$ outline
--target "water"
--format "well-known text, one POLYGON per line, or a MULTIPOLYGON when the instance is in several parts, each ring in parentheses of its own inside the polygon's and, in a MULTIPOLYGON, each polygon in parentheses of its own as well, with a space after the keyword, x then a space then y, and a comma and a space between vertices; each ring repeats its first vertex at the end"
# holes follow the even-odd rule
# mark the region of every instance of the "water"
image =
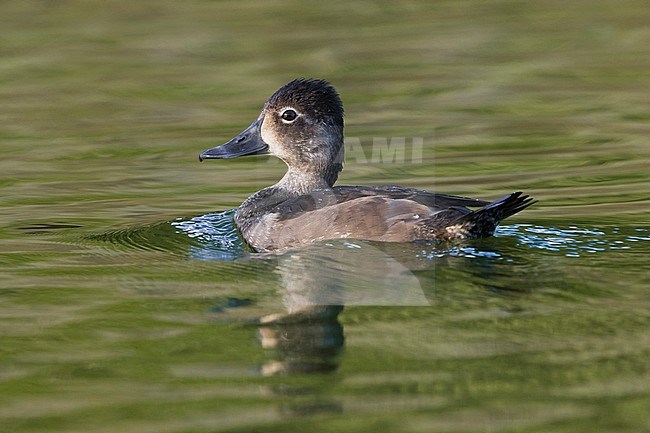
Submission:
POLYGON ((434 432, 650 432, 649 254, 650 250, 648 107, 647 5, 643 2, 457 2, 343 3, 306 6, 293 2, 113 2, 103 4, 4 2, 0 7, 3 35, 0 66, 0 432, 251 432, 255 431, 434 432), (347 160, 339 184, 396 184, 491 199, 522 189, 540 202, 502 224, 493 238, 457 243, 384 244, 352 240, 327 242, 279 255, 253 253, 244 246, 232 223, 232 209, 251 193, 278 180, 285 166, 267 157, 197 163, 198 152, 227 140, 249 124, 273 90, 298 75, 329 78, 341 92, 346 108, 347 160), (404 153, 378 152, 380 146, 399 143, 404 136, 404 153))

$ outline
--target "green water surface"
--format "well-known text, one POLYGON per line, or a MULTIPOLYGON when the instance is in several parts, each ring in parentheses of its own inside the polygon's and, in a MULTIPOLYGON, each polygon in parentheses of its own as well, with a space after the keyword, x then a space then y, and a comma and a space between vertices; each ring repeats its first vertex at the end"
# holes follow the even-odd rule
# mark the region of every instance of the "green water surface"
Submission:
POLYGON ((0 3, 0 432, 631 432, 650 431, 650 73, 650 8, 645 1, 410 1, 396 2, 198 1, 7 1, 0 3), (522 189, 540 202, 504 223, 494 238, 451 245, 386 245, 363 242, 333 242, 279 256, 251 254, 239 241, 228 212, 256 190, 279 180, 285 165, 268 157, 198 163, 199 152, 234 137, 257 116, 267 96, 295 77, 326 78, 338 88, 345 104, 348 157, 338 184, 396 184, 491 199, 522 189))

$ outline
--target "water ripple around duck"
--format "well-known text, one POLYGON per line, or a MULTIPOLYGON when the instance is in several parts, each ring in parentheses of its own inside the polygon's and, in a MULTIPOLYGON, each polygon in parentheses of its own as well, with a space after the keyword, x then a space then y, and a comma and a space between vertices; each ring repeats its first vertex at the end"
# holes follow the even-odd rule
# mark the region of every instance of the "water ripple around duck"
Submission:
POLYGON ((190 257, 201 260, 220 260, 224 261, 233 260, 243 256, 247 250, 244 242, 238 234, 233 221, 234 210, 230 210, 223 212, 206 214, 188 219, 180 218, 170 223, 178 233, 184 234, 196 242, 190 248, 190 257))
POLYGON ((586 254, 601 253, 616 250, 630 250, 635 242, 650 241, 650 231, 645 228, 614 227, 600 228, 585 228, 574 226, 570 226, 566 228, 548 227, 526 224, 516 224, 499 227, 494 236, 499 237, 511 236, 517 238, 519 244, 530 248, 559 253, 568 257, 579 257, 586 254))
MULTIPOLYGON (((600 228, 590 228, 571 226, 565 228, 559 227, 549 227, 527 224, 513 224, 498 227, 494 235, 499 240, 511 239, 516 241, 515 246, 521 246, 542 252, 576 258, 589 254, 602 253, 619 250, 630 250, 638 242, 650 241, 650 231, 645 228, 614 227, 600 228)), ((504 257, 503 252, 495 251, 497 246, 492 243, 480 241, 472 246, 467 244, 446 246, 437 244, 432 248, 422 251, 421 256, 431 259, 449 256, 469 258, 488 258, 499 259, 504 257)))
MULTIPOLYGON (((222 212, 210 213, 189 218, 180 218, 143 227, 113 231, 93 236, 93 239, 105 241, 130 248, 186 254, 192 259, 203 260, 231 261, 245 256, 249 250, 237 231, 233 221, 234 209, 222 212)), ((510 240, 514 241, 514 245, 546 253, 576 258, 587 255, 633 249, 640 243, 650 241, 650 230, 646 228, 626 227, 582 227, 576 226, 558 227, 527 224, 512 224, 499 226, 494 236, 497 242, 510 240)), ((415 257, 431 259, 446 257, 482 258, 500 259, 505 256, 496 243, 488 241, 475 241, 449 245, 437 243, 425 243, 426 247, 413 249, 415 257)), ((364 248, 364 241, 353 243, 345 241, 341 248, 364 248)))

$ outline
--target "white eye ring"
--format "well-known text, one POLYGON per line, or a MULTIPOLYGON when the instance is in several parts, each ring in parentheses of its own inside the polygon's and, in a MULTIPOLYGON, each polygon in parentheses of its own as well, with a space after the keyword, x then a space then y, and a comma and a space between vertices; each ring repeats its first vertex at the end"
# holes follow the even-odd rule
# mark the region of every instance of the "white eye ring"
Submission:
POLYGON ((281 110, 280 118, 283 123, 288 124, 293 123, 300 115, 296 110, 290 107, 286 107, 281 110))

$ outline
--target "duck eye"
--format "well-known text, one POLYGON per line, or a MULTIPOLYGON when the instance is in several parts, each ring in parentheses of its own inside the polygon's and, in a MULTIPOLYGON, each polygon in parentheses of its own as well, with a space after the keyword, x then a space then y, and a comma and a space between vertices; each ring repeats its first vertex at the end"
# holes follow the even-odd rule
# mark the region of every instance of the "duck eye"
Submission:
POLYGON ((281 115, 281 117, 284 121, 288 122, 292 122, 298 117, 297 113, 293 110, 292 109, 288 109, 284 111, 283 111, 281 115))

